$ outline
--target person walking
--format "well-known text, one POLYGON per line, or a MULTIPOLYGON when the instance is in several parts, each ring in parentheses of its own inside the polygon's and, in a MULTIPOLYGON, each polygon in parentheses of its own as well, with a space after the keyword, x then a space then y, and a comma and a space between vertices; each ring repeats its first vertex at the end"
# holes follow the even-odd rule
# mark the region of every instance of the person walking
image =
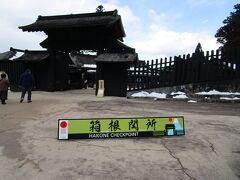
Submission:
POLYGON ((26 69, 26 71, 22 74, 21 74, 19 82, 20 87, 22 88, 22 92, 20 102, 21 103, 23 102, 26 92, 28 93, 27 99, 29 104, 30 103, 32 102, 31 97, 32 93, 32 89, 35 85, 35 82, 32 74, 31 73, 30 69, 26 69))
POLYGON ((0 96, 1 102, 2 104, 6 104, 6 102, 5 102, 7 98, 8 90, 8 88, 10 85, 9 81, 6 79, 6 74, 4 73, 1 74, 0 87, 0 96))

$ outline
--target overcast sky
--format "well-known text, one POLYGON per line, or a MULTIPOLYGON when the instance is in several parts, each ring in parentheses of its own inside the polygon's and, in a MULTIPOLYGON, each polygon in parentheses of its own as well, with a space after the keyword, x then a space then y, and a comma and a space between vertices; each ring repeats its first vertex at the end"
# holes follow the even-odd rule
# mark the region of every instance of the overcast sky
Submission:
POLYGON ((95 12, 98 5, 102 4, 107 11, 118 9, 119 14, 121 15, 126 34, 125 43, 134 48, 139 55, 140 59, 154 59, 162 57, 178 55, 193 52, 198 42, 202 44, 203 50, 211 50, 219 47, 214 36, 218 28, 222 26, 222 22, 233 10, 233 6, 238 3, 238 0, 1 0, 0 7, 0 52, 8 51, 10 47, 22 49, 41 49, 39 43, 43 41, 46 37, 45 33, 37 32, 22 32, 18 27, 32 23, 37 20, 38 15, 48 15, 73 14, 95 12))

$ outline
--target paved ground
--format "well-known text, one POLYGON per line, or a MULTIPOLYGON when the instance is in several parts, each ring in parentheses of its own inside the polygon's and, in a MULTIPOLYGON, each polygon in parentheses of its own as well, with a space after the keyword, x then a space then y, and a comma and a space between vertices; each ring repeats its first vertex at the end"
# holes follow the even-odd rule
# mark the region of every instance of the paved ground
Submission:
POLYGON ((20 93, 10 93, 7 106, 0 105, 0 179, 9 180, 26 180, 31 179, 48 180, 105 179, 134 179, 139 180, 156 179, 160 180, 171 179, 214 179, 218 180, 225 179, 234 180, 240 178, 240 104, 197 103, 158 101, 110 97, 96 98, 93 91, 75 91, 49 93, 45 92, 33 92, 33 103, 18 103, 20 93), (60 141, 57 140, 57 118, 82 118, 105 117, 162 116, 169 116, 171 115, 185 115, 186 136, 177 137, 117 139, 60 141))

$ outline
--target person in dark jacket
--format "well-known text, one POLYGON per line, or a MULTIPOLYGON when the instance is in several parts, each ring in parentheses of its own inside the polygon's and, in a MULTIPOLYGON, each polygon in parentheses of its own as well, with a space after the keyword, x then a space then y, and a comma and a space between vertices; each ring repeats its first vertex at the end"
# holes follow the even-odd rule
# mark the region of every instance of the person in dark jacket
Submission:
POLYGON ((6 74, 4 73, 1 74, 0 87, 0 96, 1 102, 2 104, 6 104, 5 100, 7 99, 8 89, 8 88, 10 84, 8 80, 6 78, 6 74))
POLYGON ((32 74, 31 73, 30 69, 27 69, 20 77, 19 84, 22 89, 22 91, 20 103, 22 103, 24 99, 24 97, 27 91, 28 95, 28 98, 27 96, 28 102, 28 103, 32 102, 31 99, 32 89, 35 85, 35 82, 32 74))

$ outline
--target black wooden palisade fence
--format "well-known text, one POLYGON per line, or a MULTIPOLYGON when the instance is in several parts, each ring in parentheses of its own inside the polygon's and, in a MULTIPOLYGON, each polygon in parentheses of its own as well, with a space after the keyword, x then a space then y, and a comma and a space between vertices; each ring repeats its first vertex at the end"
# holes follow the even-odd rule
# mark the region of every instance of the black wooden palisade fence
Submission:
POLYGON ((9 60, 7 61, 3 61, 1 62, 0 60, 0 71, 3 71, 7 73, 10 81, 11 89, 13 90, 20 89, 18 88, 18 84, 20 77, 20 76, 26 69, 28 67, 20 62, 14 62, 9 60))
POLYGON ((195 83, 210 82, 219 81, 240 79, 240 47, 234 48, 231 52, 226 55, 222 52, 218 50, 204 53, 195 53, 181 56, 177 56, 168 58, 164 58, 148 61, 143 61, 139 63, 134 64, 128 71, 128 91, 155 88, 181 85, 195 83))
MULTIPOLYGON (((214 51, 203 53, 194 54, 190 55, 177 56, 168 58, 164 58, 148 61, 140 61, 132 66, 128 71, 128 76, 127 83, 128 91, 138 90, 181 85, 193 83, 199 83, 230 80, 240 80, 240 47, 234 49, 227 55, 226 55, 220 51, 214 51)), ((7 72, 10 78, 11 82, 12 89, 17 88, 18 81, 21 73, 26 69, 25 65, 19 62, 6 61, 2 61, 0 64, 0 71, 3 70, 7 72)))

